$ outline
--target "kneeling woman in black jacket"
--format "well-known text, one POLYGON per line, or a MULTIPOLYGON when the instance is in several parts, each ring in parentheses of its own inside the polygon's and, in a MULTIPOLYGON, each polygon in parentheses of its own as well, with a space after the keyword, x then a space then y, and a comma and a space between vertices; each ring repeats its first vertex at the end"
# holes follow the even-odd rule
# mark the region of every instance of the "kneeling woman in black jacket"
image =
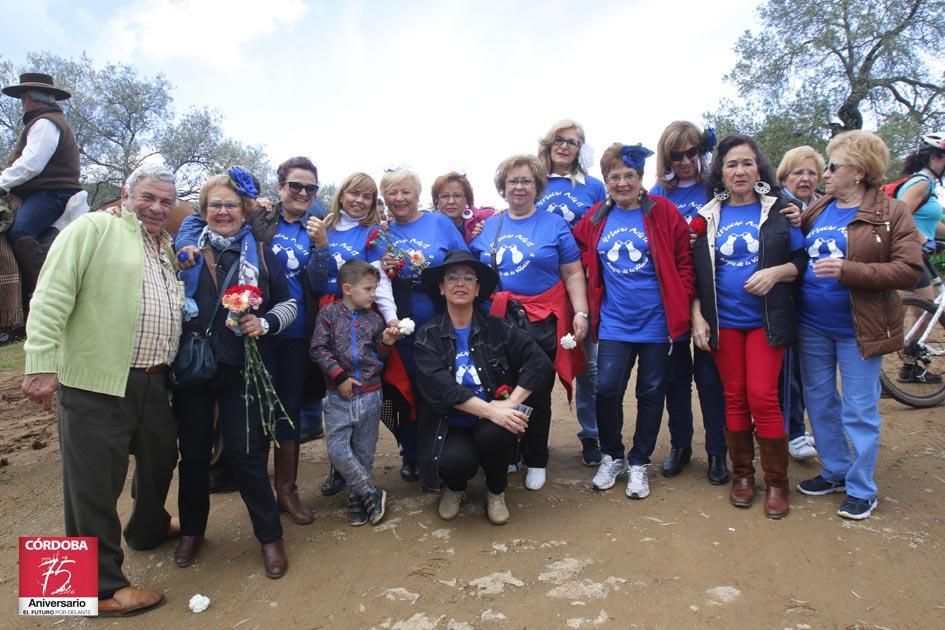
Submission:
POLYGON ((497 276, 490 268, 465 251, 455 250, 448 253, 442 264, 424 269, 421 280, 427 289, 445 298, 446 308, 418 330, 414 348, 422 405, 419 416, 419 460, 425 483, 430 487, 439 487, 441 478, 445 485, 439 506, 439 515, 447 521, 459 514, 462 493, 481 465, 484 470, 487 488, 487 515, 493 524, 502 525, 510 518, 504 499, 508 467, 513 460, 517 436, 527 430, 528 416, 516 407, 551 377, 552 365, 535 341, 526 333, 499 318, 481 314, 476 307, 477 297, 489 298, 497 284, 497 276))

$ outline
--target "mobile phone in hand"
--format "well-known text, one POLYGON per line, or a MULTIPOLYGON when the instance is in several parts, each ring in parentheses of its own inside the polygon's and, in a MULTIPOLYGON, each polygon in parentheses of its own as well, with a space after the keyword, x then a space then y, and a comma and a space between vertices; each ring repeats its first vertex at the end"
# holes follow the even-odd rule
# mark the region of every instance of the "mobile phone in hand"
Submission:
POLYGON ((521 412, 527 417, 530 418, 533 408, 523 404, 517 404, 516 409, 521 412))

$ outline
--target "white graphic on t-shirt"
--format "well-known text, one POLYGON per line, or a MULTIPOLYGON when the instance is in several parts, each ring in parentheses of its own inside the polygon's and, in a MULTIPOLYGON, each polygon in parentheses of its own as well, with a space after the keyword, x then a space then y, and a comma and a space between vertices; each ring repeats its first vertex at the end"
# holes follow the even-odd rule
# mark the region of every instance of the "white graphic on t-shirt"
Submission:
POLYGON ((721 264, 729 267, 740 268, 756 265, 758 261, 759 242, 756 237, 757 227, 752 221, 735 221, 721 228, 717 235, 717 239, 722 243, 718 248, 721 264))
POLYGON ((553 213, 557 212, 570 224, 574 222, 577 216, 571 208, 583 208, 586 206, 579 199, 569 192, 556 191, 545 196, 536 204, 540 207, 544 206, 545 210, 553 213), (549 200, 557 197, 564 197, 569 203, 562 202, 558 203, 548 203, 549 200))
POLYGON ((616 228, 602 236, 600 243, 604 248, 612 241, 611 245, 604 255, 608 269, 612 272, 618 274, 626 274, 633 273, 643 268, 650 260, 638 246, 645 246, 647 242, 645 233, 633 227, 621 227, 616 228), (619 264, 621 253, 626 250, 626 256, 632 264, 628 266, 619 264))
POLYGON ((525 270, 530 264, 535 255, 534 250, 536 243, 527 239, 523 234, 506 234, 498 237, 499 246, 496 251, 496 264, 499 268, 500 276, 507 277, 515 276, 525 270), (510 269, 501 267, 503 261, 510 262, 515 266, 510 269))
POLYGON ((506 251, 510 252, 512 264, 518 265, 524 257, 524 255, 515 244, 503 246, 498 249, 496 257, 497 265, 501 265, 506 251))
POLYGON ((473 381, 477 385, 481 385, 481 383, 475 365, 471 364, 466 364, 464 365, 458 365, 456 373, 456 380, 457 384, 463 384, 465 374, 469 374, 473 381))
POLYGON ((346 262, 342 255, 340 253, 336 252, 332 254, 336 262, 337 267, 339 270, 341 266, 346 262))
POLYGON ((722 254, 728 256, 733 256, 735 249, 735 245, 738 240, 742 240, 746 245, 747 251, 751 253, 757 253, 759 248, 759 243, 750 232, 744 232, 737 234, 730 234, 724 243, 719 249, 722 254))
POLYGON ((812 258, 824 257, 822 253, 822 246, 826 245, 827 249, 827 253, 826 257, 831 258, 844 258, 844 254, 837 246, 836 240, 832 238, 827 239, 817 238, 808 249, 809 256, 812 258))
POLYGON ((273 252, 278 255, 280 252, 284 252, 287 258, 286 263, 287 272, 290 274, 295 271, 300 267, 300 263, 295 254, 295 251, 291 247, 285 248, 278 244, 274 244, 272 248, 273 252))

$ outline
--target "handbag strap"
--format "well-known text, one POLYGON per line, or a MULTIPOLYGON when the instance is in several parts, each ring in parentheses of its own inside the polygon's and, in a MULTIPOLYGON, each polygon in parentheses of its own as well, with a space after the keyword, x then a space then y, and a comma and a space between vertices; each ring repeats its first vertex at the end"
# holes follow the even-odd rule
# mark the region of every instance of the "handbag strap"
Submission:
POLYGON ((224 281, 220 287, 216 287, 216 279, 214 258, 211 251, 208 247, 205 253, 205 264, 208 264, 207 269, 210 274, 211 280, 216 288, 218 288, 218 295, 214 309, 208 322, 208 326, 204 335, 208 337, 212 334, 212 323, 222 304, 222 297, 223 293, 227 288, 235 270, 239 264, 239 258, 230 266, 224 281))

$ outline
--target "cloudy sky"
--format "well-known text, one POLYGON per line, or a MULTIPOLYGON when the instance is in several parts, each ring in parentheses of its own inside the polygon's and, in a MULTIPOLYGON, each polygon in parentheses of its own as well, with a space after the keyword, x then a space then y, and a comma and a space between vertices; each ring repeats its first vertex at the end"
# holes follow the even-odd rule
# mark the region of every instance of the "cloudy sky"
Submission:
POLYGON ((0 27, 0 54, 20 65, 29 51, 47 50, 66 57, 88 52, 96 64, 127 62, 146 75, 164 73, 174 86, 174 106, 179 113, 191 106, 211 106, 223 113, 226 134, 248 143, 264 145, 275 165, 291 155, 309 155, 319 167, 322 182, 338 182, 351 172, 362 170, 379 177, 388 165, 410 165, 421 175, 426 192, 434 177, 452 168, 469 173, 479 203, 502 204, 491 183, 496 165, 511 154, 536 151, 538 140, 555 120, 572 117, 582 123, 597 157, 610 142, 642 142, 653 149, 663 127, 676 118, 697 122, 733 89, 722 80, 735 61, 732 49, 739 34, 755 22, 754 0, 728 2, 628 0, 603 1, 523 0, 374 1, 249 0, 0 0, 0 15, 16 16, 16 29, 8 18, 0 27))

